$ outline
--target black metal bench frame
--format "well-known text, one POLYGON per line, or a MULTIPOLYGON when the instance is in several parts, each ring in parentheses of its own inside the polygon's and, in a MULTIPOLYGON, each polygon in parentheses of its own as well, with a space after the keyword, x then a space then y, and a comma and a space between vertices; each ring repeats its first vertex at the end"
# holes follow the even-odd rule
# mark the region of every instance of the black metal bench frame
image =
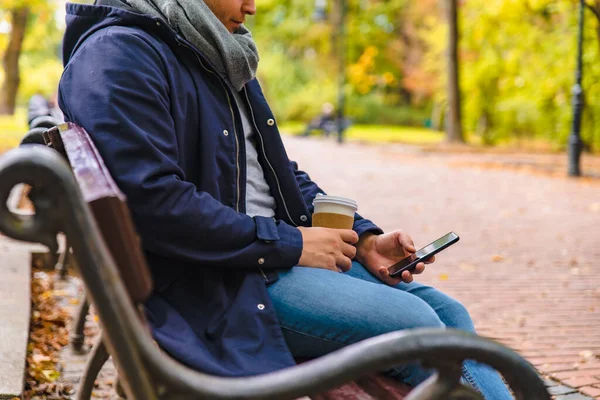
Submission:
MULTIPOLYGON (((544 384, 530 364, 515 352, 493 341, 460 331, 427 329, 396 332, 372 338, 303 364, 265 375, 243 378, 226 378, 207 375, 186 367, 163 352, 155 345, 144 321, 139 303, 133 300, 131 287, 127 287, 115 261, 120 255, 111 253, 88 203, 89 189, 95 182, 86 182, 86 168, 100 168, 96 163, 87 161, 73 170, 59 152, 42 146, 32 145, 13 150, 0 157, 0 232, 14 239, 43 244, 55 252, 57 248, 57 234, 63 232, 68 238, 90 301, 94 304, 102 326, 103 344, 97 345, 113 357, 124 389, 129 399, 291 399, 319 393, 372 372, 386 370, 396 365, 417 361, 426 367, 436 369, 437 373, 413 390, 406 400, 447 399, 460 387, 461 367, 464 359, 471 359, 490 365, 502 374, 518 400, 546 400, 550 398, 544 384), (10 191, 21 182, 30 185, 35 191, 33 216, 11 214, 6 204, 10 191)), ((87 135, 83 129, 69 123, 58 126, 52 131, 63 139, 70 134, 87 135)), ((72 166, 76 155, 68 154, 72 166)))

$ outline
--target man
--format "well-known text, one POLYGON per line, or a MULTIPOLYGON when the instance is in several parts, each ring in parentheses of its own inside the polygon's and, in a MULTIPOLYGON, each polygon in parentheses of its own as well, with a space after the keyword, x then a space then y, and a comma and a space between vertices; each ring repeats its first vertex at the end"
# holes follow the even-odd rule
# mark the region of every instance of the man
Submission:
MULTIPOLYGON (((60 85, 60 105, 67 119, 83 126, 91 135, 116 182, 126 194, 157 286, 145 308, 156 340, 165 351, 193 368, 216 375, 243 376, 264 373, 293 365, 295 356, 316 357, 369 337, 396 330, 423 327, 451 327, 473 331, 472 321, 463 306, 435 289, 414 283, 411 272, 403 272, 402 281, 389 277, 386 267, 415 251, 411 238, 400 230, 384 234, 374 223, 357 215, 353 230, 311 228, 312 199, 323 191, 287 157, 275 121, 255 77, 259 59, 255 44, 243 24, 247 16, 256 14, 253 0, 101 0, 94 6, 67 4, 67 29, 64 41, 65 70, 60 85)), ((483 366, 465 363, 464 379, 492 399, 510 398, 498 375, 483 366)), ((397 367, 388 373, 414 385, 426 378, 428 373, 414 365, 397 367)), ((421 262, 413 273, 422 273, 425 266, 421 262)))
POLYGON ((320 115, 311 120, 304 131, 303 136, 309 136, 313 130, 322 130, 326 138, 332 132, 336 129, 336 119, 334 113, 334 106, 330 103, 325 103, 322 107, 320 115))
POLYGON ((38 118, 37 123, 44 123, 49 125, 43 125, 47 128, 63 122, 63 116, 57 104, 57 93, 55 91, 49 99, 40 94, 36 94, 31 97, 28 102, 28 106, 27 121, 31 129, 33 121, 38 118), (50 117, 42 122, 42 119, 38 119, 39 117, 50 117))

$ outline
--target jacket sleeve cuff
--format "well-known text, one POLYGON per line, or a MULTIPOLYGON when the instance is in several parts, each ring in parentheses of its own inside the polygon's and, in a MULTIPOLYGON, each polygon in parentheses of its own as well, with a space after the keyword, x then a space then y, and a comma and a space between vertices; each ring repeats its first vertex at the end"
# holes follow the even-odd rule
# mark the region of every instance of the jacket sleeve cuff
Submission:
POLYGON ((368 232, 379 235, 384 233, 382 229, 377 226, 371 221, 367 219, 361 219, 356 219, 354 224, 353 229, 357 233, 359 237, 368 232))
POLYGON ((298 265, 302 252, 303 246, 303 242, 302 235, 299 229, 291 226, 282 221, 276 221, 272 218, 260 217, 255 217, 257 228, 257 236, 259 240, 263 241, 263 245, 267 246, 266 251, 271 256, 263 258, 263 268, 291 268, 298 265))

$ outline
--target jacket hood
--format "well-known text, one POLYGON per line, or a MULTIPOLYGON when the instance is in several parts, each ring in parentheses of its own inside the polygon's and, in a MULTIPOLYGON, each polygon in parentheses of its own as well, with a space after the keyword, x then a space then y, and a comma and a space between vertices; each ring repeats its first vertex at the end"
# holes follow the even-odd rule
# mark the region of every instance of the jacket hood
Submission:
MULTIPOLYGON (((94 33, 110 26, 134 26, 151 32, 157 30, 157 22, 162 22, 158 19, 147 15, 140 14, 123 1, 117 0, 98 0, 95 5, 87 5, 83 4, 67 3, 66 8, 66 29, 63 41, 62 55, 63 59, 63 64, 66 66, 70 59, 84 40, 94 33)), ((164 33, 165 29, 171 33, 171 37, 175 37, 175 33, 161 23, 162 28, 159 33, 164 33)))

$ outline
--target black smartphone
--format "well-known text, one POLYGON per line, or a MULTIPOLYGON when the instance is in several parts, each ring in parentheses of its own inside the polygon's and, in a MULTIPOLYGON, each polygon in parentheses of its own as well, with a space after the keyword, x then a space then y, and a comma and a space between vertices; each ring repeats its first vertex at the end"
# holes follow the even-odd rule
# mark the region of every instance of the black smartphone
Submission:
POLYGON ((415 253, 401 260, 397 263, 389 267, 388 269, 390 276, 394 277, 401 274, 406 270, 413 270, 419 262, 423 261, 436 254, 460 240, 459 236, 455 232, 450 232, 419 250, 415 253))

